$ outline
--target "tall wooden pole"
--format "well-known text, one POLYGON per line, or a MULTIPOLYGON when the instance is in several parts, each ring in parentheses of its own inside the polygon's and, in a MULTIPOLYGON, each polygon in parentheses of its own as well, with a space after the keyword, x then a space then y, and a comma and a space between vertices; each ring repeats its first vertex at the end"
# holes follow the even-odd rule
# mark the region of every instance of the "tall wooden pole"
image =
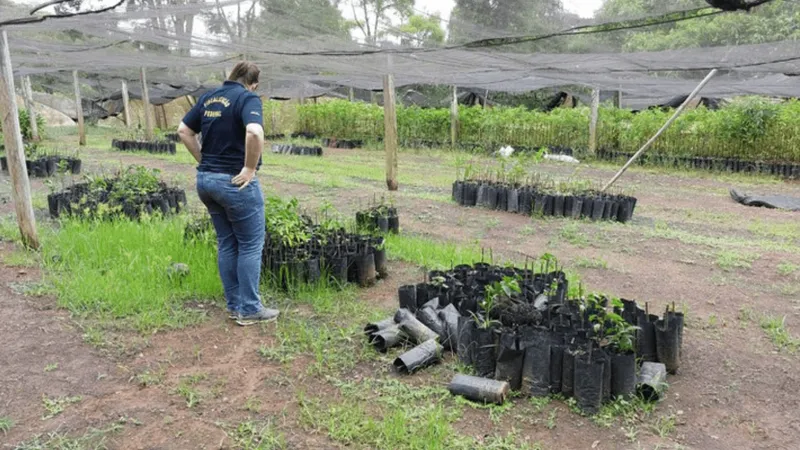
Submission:
POLYGON ((31 132, 32 141, 39 141, 40 139, 37 120, 37 112, 36 112, 33 99, 31 82, 29 76, 21 77, 25 106, 28 113, 31 132))
POLYGON ((454 85, 452 88, 451 110, 450 112, 451 118, 451 130, 450 130, 451 146, 454 150, 456 148, 457 140, 458 126, 459 114, 459 110, 457 92, 457 86, 454 85))
POLYGON ((121 83, 123 105, 124 119, 126 127, 129 128, 131 127, 131 120, 130 105, 128 88, 126 80, 122 80, 121 83))
POLYGON ((39 243, 32 203, 29 180, 25 162, 24 148, 19 124, 13 75, 6 31, 0 29, 0 119, 2 119, 5 149, 12 185, 12 198, 14 202, 18 226, 20 230, 23 244, 29 248, 38 249, 39 243))
POLYGON ((600 89, 592 89, 591 106, 591 111, 589 129, 589 151, 591 154, 595 154, 597 149, 597 125, 599 112, 600 96, 600 89))
POLYGON ((168 115, 165 108, 165 104, 161 104, 161 112, 163 119, 164 128, 165 130, 169 128, 169 124, 168 115))
POLYGON ((272 88, 271 81, 268 80, 267 85, 267 100, 270 104, 270 111, 271 115, 270 122, 270 134, 279 134, 276 130, 277 125, 276 114, 276 103, 272 103, 271 100, 272 92, 272 88))
POLYGON ((76 105, 76 112, 78 124, 79 140, 79 146, 86 146, 86 135, 83 111, 82 107, 82 103, 79 80, 78 75, 78 70, 73 70, 74 89, 76 105))
POLYGON ((140 67, 140 74, 142 86, 142 98, 145 120, 145 133, 147 141, 154 141, 153 114, 152 106, 150 105, 148 85, 147 86, 146 72, 144 67, 140 67))
POLYGON ((387 74, 383 79, 384 124, 385 128, 384 140, 386 157, 386 179, 388 190, 393 191, 398 190, 399 186, 397 178, 398 166, 397 154, 398 148, 397 123, 395 101, 395 93, 393 75, 387 74))
POLYGON ((618 109, 622 107, 622 92, 621 90, 617 90, 614 94, 613 99, 613 103, 614 107, 618 109))
POLYGON ((703 88, 717 73, 717 69, 713 69, 709 73, 690 94, 670 118, 656 133, 656 134, 647 141, 629 160, 601 190, 603 192, 616 182, 628 168, 638 157, 652 145, 661 134, 668 129, 671 125, 682 113, 688 104, 690 104, 703 88))

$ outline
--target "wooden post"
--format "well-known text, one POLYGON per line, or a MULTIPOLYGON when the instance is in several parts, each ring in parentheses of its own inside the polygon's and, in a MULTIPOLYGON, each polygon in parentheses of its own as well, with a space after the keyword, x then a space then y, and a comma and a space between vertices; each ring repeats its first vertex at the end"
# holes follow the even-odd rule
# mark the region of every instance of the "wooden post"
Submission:
POLYGON ((276 108, 277 104, 273 103, 271 99, 272 90, 271 81, 267 81, 267 102, 270 103, 270 111, 271 115, 270 122, 270 134, 279 134, 276 130, 277 123, 276 116, 276 108))
POLYGON ((592 90, 591 105, 591 111, 589 129, 589 151, 591 154, 595 154, 597 149, 597 125, 599 112, 600 96, 600 90, 596 88, 592 90))
POLYGON ((34 105, 31 82, 29 76, 21 77, 25 106, 28 113, 31 132, 32 141, 39 141, 40 139, 37 120, 37 114, 34 105))
POLYGON ((74 89, 76 105, 76 112, 78 124, 79 140, 79 146, 86 146, 86 135, 81 96, 79 80, 78 75, 78 71, 74 69, 73 73, 74 85, 74 89))
POLYGON ((349 87, 349 91, 348 96, 349 102, 354 102, 354 89, 353 87, 349 87))
POLYGON ((384 140, 386 156, 386 179, 388 190, 393 191, 397 191, 399 186, 397 178, 398 165, 397 154, 397 147, 398 143, 394 82, 392 74, 388 74, 383 77, 384 121, 385 131, 384 140))
POLYGON ((483 109, 485 109, 488 107, 489 91, 490 90, 486 89, 485 92, 484 100, 483 109))
POLYGON ((451 137, 451 148, 455 149, 457 142, 458 125, 459 115, 459 109, 457 93, 457 86, 454 85, 452 88, 452 94, 451 109, 450 113, 451 117, 451 137))
POLYGON ((2 119, 5 149, 12 185, 12 197, 23 244, 31 249, 39 249, 39 243, 32 203, 29 180, 25 162, 24 148, 20 129, 12 69, 6 30, 0 30, 0 119, 2 119))
POLYGON ((161 115, 159 110, 154 104, 153 108, 154 116, 154 128, 157 129, 161 129, 162 127, 161 115))
POLYGON ((122 93, 124 120, 126 127, 129 128, 131 127, 131 118, 129 98, 128 88, 126 79, 121 81, 122 86, 121 87, 122 93))
POLYGON ((163 118, 164 130, 170 129, 169 128, 169 122, 167 113, 165 108, 165 104, 161 104, 161 113, 163 118))
POLYGON ((271 111, 271 117, 270 121, 271 129, 271 134, 279 134, 277 130, 277 126, 276 109, 277 105, 273 104, 270 109, 271 111))
POLYGON ((622 108, 622 90, 618 90, 614 92, 613 103, 614 107, 619 108, 617 109, 622 108))
POLYGON ((602 189, 601 192, 605 191, 619 179, 622 175, 635 160, 654 143, 657 138, 679 117, 686 107, 698 94, 702 89, 713 77, 717 73, 717 69, 713 69, 690 94, 670 118, 656 133, 653 137, 644 144, 615 175, 602 189))
POLYGON ((142 98, 145 120, 145 133, 147 141, 153 141, 154 137, 153 120, 153 114, 152 107, 149 100, 149 92, 147 84, 145 67, 140 67, 140 74, 142 86, 142 98))

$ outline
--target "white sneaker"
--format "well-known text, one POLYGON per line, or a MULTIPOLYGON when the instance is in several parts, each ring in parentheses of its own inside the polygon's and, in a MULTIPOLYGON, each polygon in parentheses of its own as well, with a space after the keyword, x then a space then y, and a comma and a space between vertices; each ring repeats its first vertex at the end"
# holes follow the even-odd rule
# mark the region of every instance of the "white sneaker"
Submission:
POLYGON ((241 315, 236 319, 236 323, 241 326, 246 326, 253 325, 257 323, 265 323, 273 321, 277 319, 280 313, 277 309, 264 308, 260 311, 252 315, 241 315))

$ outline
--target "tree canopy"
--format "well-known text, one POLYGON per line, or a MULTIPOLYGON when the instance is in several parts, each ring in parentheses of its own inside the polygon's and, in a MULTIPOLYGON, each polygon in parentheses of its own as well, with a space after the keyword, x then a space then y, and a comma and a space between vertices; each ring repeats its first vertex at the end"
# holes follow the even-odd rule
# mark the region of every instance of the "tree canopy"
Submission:
POLYGON ((564 12, 561 0, 543 0, 539 1, 515 0, 457 0, 451 15, 450 28, 450 41, 455 42, 462 42, 490 35, 506 35, 547 32, 558 28, 564 12))
MULTIPOLYGON (((800 38, 800 3, 788 0, 775 0, 747 12, 733 12, 649 28, 642 31, 615 33, 604 36, 603 41, 612 50, 635 51, 653 51, 694 47, 753 44, 800 38)), ((606 0, 598 15, 599 19, 606 21, 639 16, 652 15, 665 12, 665 3, 669 3, 668 7, 672 10, 679 8, 684 9, 709 6, 704 0, 677 0, 673 2, 665 2, 658 0, 606 0)))
POLYGON ((428 16, 419 14, 412 14, 398 29, 400 36, 401 44, 408 46, 425 47, 430 47, 437 46, 443 43, 445 38, 445 33, 441 26, 441 20, 438 14, 428 16))

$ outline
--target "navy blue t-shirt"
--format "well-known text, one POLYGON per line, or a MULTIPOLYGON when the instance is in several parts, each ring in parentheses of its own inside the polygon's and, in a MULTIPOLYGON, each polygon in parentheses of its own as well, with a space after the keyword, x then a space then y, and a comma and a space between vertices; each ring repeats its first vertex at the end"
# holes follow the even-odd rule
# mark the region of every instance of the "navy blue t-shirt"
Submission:
MULTIPOLYGON (((183 122, 196 133, 202 133, 201 162, 197 167, 199 171, 237 175, 245 165, 245 147, 246 127, 249 123, 263 125, 261 99, 255 94, 247 90, 241 83, 226 80, 221 87, 200 97, 197 103, 184 117, 183 122)), ((260 158, 257 167, 261 165, 260 158)))

